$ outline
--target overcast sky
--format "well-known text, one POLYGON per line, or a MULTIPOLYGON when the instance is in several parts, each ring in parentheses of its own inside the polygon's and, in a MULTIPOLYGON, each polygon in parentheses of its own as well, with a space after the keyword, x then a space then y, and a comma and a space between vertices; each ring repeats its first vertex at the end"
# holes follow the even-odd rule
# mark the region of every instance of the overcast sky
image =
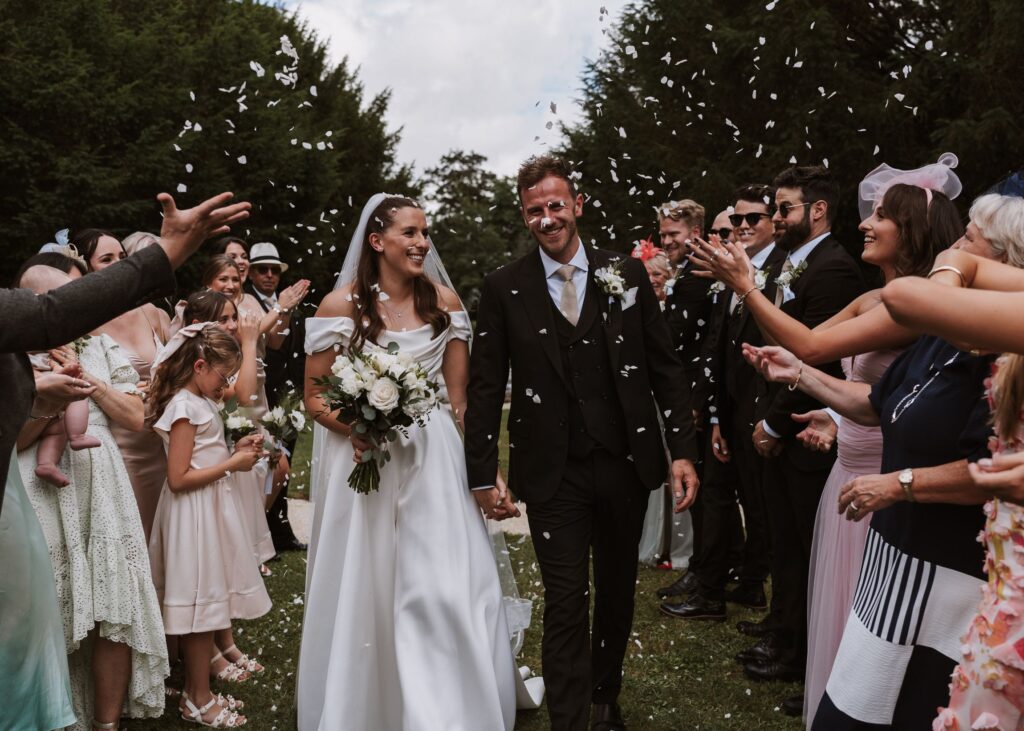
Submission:
POLYGON ((398 162, 414 164, 418 173, 432 165, 449 149, 473 150, 488 157, 492 170, 513 175, 520 161, 559 139, 557 122, 578 119, 577 99, 586 60, 595 58, 606 41, 602 29, 610 28, 627 0, 293 0, 289 2, 329 44, 333 61, 348 56, 370 96, 388 87, 393 91, 387 114, 389 129, 402 128, 398 162))

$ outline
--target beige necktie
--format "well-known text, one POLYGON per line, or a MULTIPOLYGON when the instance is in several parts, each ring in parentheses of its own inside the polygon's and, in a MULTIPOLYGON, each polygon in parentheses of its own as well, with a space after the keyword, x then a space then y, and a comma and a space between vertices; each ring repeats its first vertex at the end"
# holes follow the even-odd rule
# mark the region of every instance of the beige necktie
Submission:
POLYGON ((565 281, 561 293, 560 306, 561 312, 570 323, 575 326, 579 318, 577 294, 577 290, 573 280, 573 276, 576 270, 575 266, 571 264, 567 264, 560 267, 556 273, 565 281))
MULTIPOLYGON (((781 285, 777 285, 774 302, 775 306, 779 307, 783 304, 784 298, 784 292, 785 288, 781 285)), ((789 272, 794 268, 790 258, 787 256, 781 271, 781 275, 789 272)))

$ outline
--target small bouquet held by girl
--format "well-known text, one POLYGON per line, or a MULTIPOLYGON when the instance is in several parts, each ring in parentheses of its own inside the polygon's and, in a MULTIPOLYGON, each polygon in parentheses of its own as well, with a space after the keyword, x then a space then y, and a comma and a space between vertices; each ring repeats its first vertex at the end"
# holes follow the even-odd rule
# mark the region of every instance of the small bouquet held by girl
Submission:
POLYGON ((290 391, 279 403, 260 418, 260 425, 270 438, 268 446, 271 464, 276 464, 282 452, 287 452, 284 445, 294 440, 305 430, 307 425, 302 401, 294 391, 290 391))
POLYGON ((322 396, 331 411, 338 410, 338 420, 352 427, 353 432, 371 443, 372 448, 363 452, 361 462, 355 466, 347 482, 357 493, 368 494, 379 489, 381 467, 390 460, 389 443, 402 435, 408 436, 407 428, 415 424, 423 426, 439 400, 437 384, 429 380, 425 371, 416 361, 400 353, 397 343, 391 342, 386 349, 340 354, 331 367, 332 375, 315 379, 315 383, 323 389, 322 396))

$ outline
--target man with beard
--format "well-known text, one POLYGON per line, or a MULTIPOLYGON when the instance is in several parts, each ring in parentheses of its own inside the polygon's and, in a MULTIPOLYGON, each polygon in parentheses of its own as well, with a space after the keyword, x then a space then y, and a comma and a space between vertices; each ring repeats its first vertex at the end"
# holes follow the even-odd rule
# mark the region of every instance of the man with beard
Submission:
MULTIPOLYGON (((686 381, 691 390, 690 407, 698 433, 697 438, 699 461, 703 460, 705 436, 703 426, 705 400, 699 399, 697 385, 703 377, 701 358, 702 343, 707 331, 711 308, 710 281, 693 275, 693 268, 687 258, 689 242, 703 235, 705 208, 689 198, 662 204, 657 210, 660 242, 674 269, 672 289, 665 302, 665 318, 669 324, 674 348, 683 365, 686 381)), ((690 511, 694 534, 693 551, 687 570, 673 583, 656 591, 659 597, 686 595, 697 588, 700 565, 703 558, 703 495, 699 495, 690 511)))
MULTIPOLYGON (((760 399, 752 441, 754 447, 764 459, 764 492, 772 549, 771 567, 774 617, 770 650, 745 665, 746 676, 756 680, 803 680, 806 659, 807 615, 807 583, 814 522, 820 495, 836 455, 834 448, 829 452, 812 451, 794 437, 803 427, 792 419, 792 414, 824 408, 821 403, 783 384, 769 384, 765 398, 760 399)), ((773 220, 777 233, 777 247, 787 253, 779 276, 775 278, 774 303, 786 313, 811 329, 830 318, 866 289, 858 265, 830 234, 839 197, 838 186, 826 167, 789 167, 774 180, 776 209, 773 220)), ((844 377, 838 360, 818 367, 839 379, 844 377)))
MULTIPOLYGON (((758 400, 766 394, 767 384, 742 356, 742 343, 763 344, 755 319, 739 304, 738 297, 726 289, 715 296, 703 361, 709 375, 704 380, 711 392, 709 454, 702 477, 704 509, 703 541, 705 548, 696 592, 681 604, 662 603, 660 612, 675 618, 725 620, 727 601, 758 610, 767 606, 763 583, 768 576, 770 551, 762 488, 763 461, 752 445, 753 417, 758 400), (730 567, 738 567, 739 587, 731 591, 725 591, 730 567), (743 508, 745 537, 738 513, 737 497, 743 508)), ((725 219, 738 243, 743 246, 754 267, 764 273, 765 287, 774 286, 769 280, 780 273, 785 254, 774 245, 774 190, 766 185, 745 185, 734 194, 734 207, 725 219)), ((760 657, 743 652, 744 662, 760 657)), ((713 228, 721 236, 721 225, 717 220, 713 228)))
POLYGON ((551 727, 562 731, 584 731, 592 714, 595 731, 625 729, 617 699, 621 688, 623 660, 632 624, 639 542, 650 491, 670 480, 678 512, 687 509, 698 492, 690 395, 658 302, 643 265, 637 259, 583 246, 575 225, 583 210, 583 196, 576 192, 570 169, 562 160, 547 155, 525 161, 516 180, 525 223, 539 248, 485 277, 479 304, 477 331, 471 355, 465 443, 468 480, 478 504, 492 517, 507 515, 511 498, 495 485, 498 468, 498 440, 509 370, 512 375, 512 397, 509 415, 509 486, 524 500, 544 587, 542 662, 551 727), (593 622, 589 628, 591 555, 595 588, 593 622))

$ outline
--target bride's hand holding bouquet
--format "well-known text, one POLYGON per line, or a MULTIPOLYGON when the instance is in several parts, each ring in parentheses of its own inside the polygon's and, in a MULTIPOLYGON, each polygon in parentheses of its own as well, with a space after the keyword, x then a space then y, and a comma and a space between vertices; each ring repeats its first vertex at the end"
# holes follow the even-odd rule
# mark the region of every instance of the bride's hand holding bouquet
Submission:
POLYGON ((414 424, 422 426, 438 403, 438 386, 428 379, 426 372, 418 363, 401 353, 396 343, 390 343, 387 349, 339 354, 331 368, 331 374, 313 380, 322 390, 322 397, 332 412, 337 411, 339 420, 351 427, 351 440, 355 449, 356 465, 348 479, 348 484, 356 491, 365 494, 379 490, 380 468, 390 460, 389 443, 397 439, 399 434, 408 435, 407 429, 414 424))

